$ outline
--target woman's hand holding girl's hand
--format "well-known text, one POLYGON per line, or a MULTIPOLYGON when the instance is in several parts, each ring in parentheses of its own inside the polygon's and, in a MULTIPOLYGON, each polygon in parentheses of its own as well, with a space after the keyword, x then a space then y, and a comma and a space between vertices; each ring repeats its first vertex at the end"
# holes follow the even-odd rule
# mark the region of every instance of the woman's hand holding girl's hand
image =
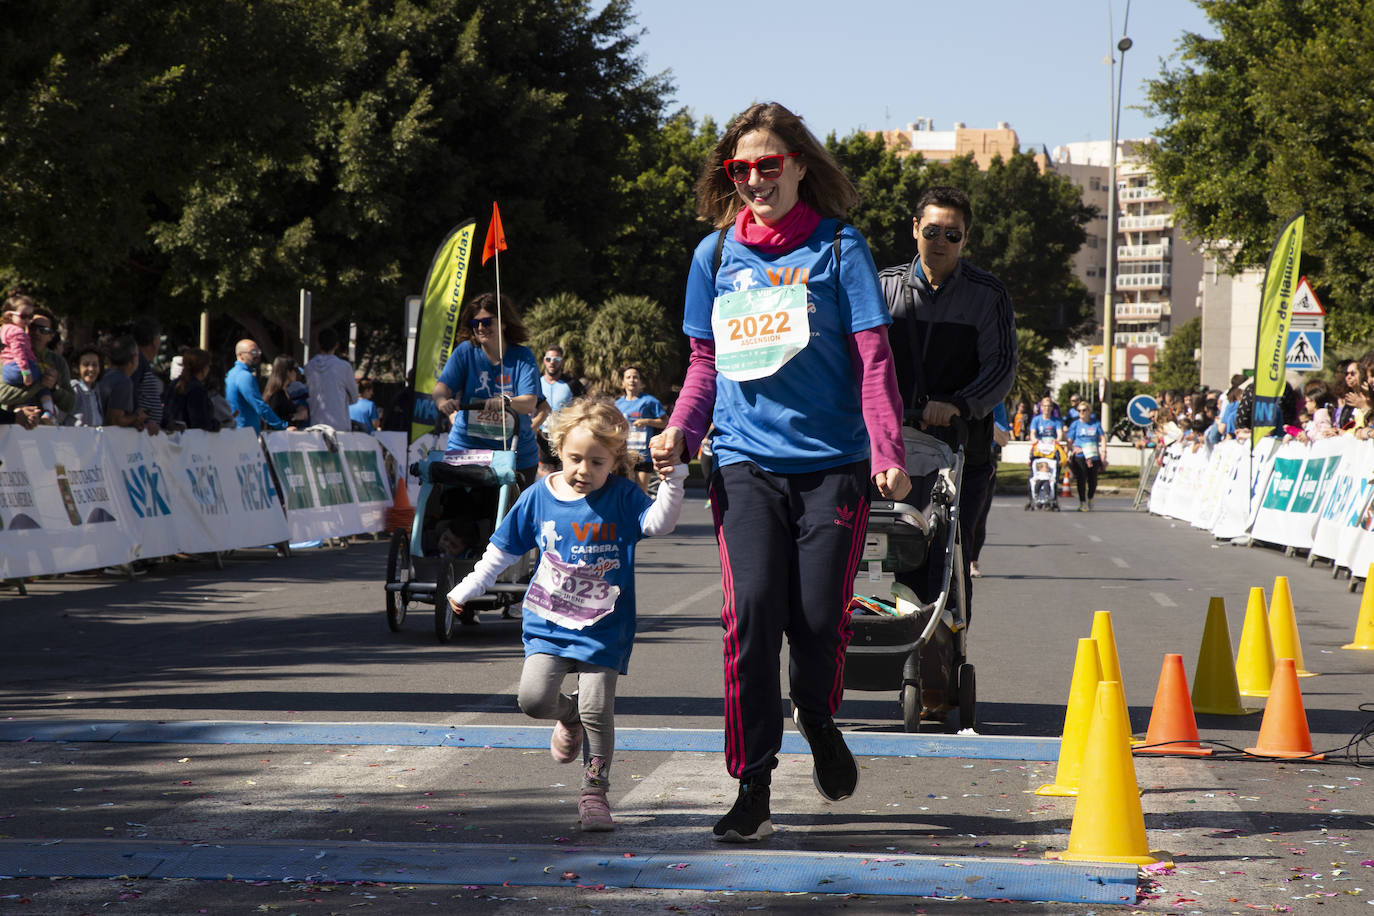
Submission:
POLYGON ((649 442, 651 457, 658 472, 662 475, 670 474, 682 455, 684 444, 684 438, 681 428, 670 426, 661 433, 653 437, 649 442))

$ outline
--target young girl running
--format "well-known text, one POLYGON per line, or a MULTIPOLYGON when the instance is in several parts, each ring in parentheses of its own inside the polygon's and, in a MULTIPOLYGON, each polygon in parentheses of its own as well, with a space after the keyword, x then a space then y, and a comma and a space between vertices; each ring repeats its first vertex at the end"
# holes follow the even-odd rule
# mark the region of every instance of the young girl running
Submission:
POLYGON ((523 603, 524 661, 518 699, 521 710, 533 718, 555 720, 550 749, 555 762, 571 763, 581 750, 585 768, 579 804, 579 818, 583 831, 608 831, 614 828, 606 796, 614 747, 613 707, 617 678, 627 670, 636 624, 633 565, 636 541, 674 530, 683 497, 684 464, 663 481, 653 501, 628 477, 634 462, 627 448, 628 423, 610 399, 583 397, 563 408, 548 421, 549 442, 562 461, 562 468, 525 490, 497 528, 475 570, 447 594, 454 611, 462 614, 464 604, 487 590, 499 573, 536 546, 541 556, 523 603), (561 690, 566 675, 578 674, 578 689, 571 697, 561 690))

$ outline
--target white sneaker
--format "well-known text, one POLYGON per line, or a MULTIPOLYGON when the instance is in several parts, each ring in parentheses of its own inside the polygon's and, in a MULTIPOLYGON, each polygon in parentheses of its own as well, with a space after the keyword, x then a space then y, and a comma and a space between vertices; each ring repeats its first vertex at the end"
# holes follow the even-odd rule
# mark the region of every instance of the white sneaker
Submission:
POLYGON ((977 563, 973 562, 970 567, 970 577, 975 578, 981 577, 981 572, 977 563))

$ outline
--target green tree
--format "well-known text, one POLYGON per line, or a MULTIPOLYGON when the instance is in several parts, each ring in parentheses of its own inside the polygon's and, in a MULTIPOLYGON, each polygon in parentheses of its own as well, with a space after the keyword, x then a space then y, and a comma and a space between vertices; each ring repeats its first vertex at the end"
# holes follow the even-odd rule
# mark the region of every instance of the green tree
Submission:
POLYGON ((681 364, 678 345, 681 331, 668 320, 662 307, 652 299, 640 296, 612 296, 599 308, 588 326, 584 343, 587 374, 608 393, 619 393, 619 375, 622 367, 633 364, 640 367, 648 392, 668 401, 669 386, 681 379, 681 364))
POLYGON ((700 239, 712 229, 696 216, 693 186, 703 162, 720 137, 714 121, 708 118, 698 125, 687 110, 680 110, 665 120, 658 129, 627 138, 626 159, 636 168, 614 179, 612 193, 625 215, 599 259, 605 266, 606 290, 624 294, 645 296, 670 303, 668 313, 682 323, 683 297, 691 255, 700 239))
POLYGON ((1027 328, 1017 327, 1018 362, 1012 388, 1008 396, 1012 404, 1024 400, 1031 404, 1034 412, 1042 394, 1048 387, 1053 370, 1049 344, 1041 334, 1027 328))
POLYGON ((576 378, 582 375, 586 368, 587 333, 595 313, 588 303, 573 293, 559 293, 539 300, 524 316, 524 321, 531 334, 530 347, 540 359, 544 350, 555 345, 561 347, 565 354, 564 374, 576 378))
POLYGON ((1265 264, 1279 228, 1298 210, 1306 213, 1303 268, 1331 312, 1333 330, 1363 327, 1363 323, 1334 321, 1342 309, 1368 316, 1374 309, 1374 209, 1374 106, 1369 105, 1369 87, 1374 84, 1374 5, 1360 0, 1198 0, 1219 36, 1184 35, 1177 61, 1148 84, 1149 112, 1165 120, 1154 145, 1143 150, 1159 186, 1170 197, 1183 224, 1233 270, 1265 264))
POLYGON ((827 147, 843 170, 855 184, 860 194, 860 203, 847 217, 865 237, 878 267, 886 267, 908 261, 914 256, 914 240, 912 234, 912 212, 918 191, 915 186, 922 173, 920 156, 901 159, 886 147, 880 137, 872 137, 862 132, 854 132, 842 140, 836 140, 833 134, 827 138, 827 147))
POLYGON ((1153 368, 1152 382, 1159 390, 1174 389, 1186 392, 1194 389, 1200 384, 1200 364, 1194 353, 1201 348, 1201 317, 1197 316, 1176 328, 1167 340, 1153 368))

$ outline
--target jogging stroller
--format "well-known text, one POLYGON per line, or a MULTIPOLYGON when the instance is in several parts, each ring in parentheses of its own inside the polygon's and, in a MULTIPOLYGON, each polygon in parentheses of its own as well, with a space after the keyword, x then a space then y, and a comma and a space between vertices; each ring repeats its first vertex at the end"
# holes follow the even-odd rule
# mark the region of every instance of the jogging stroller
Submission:
POLYGON ((943 692, 945 702, 938 708, 924 710, 926 720, 943 719, 946 711, 958 708, 959 729, 972 729, 976 723, 976 682, 974 666, 966 661, 968 610, 962 544, 958 525, 967 425, 957 417, 954 422, 959 444, 955 451, 938 439, 909 426, 903 428, 908 471, 913 487, 907 503, 878 498, 871 502, 864 556, 866 562, 861 572, 870 591, 888 583, 891 600, 855 595, 850 604, 852 634, 846 657, 844 686, 853 690, 898 690, 905 731, 917 732, 923 718, 922 688, 943 692), (895 581, 895 576, 938 584, 938 594, 926 603, 911 588, 895 581))
POLYGON ((1025 510, 1042 510, 1059 511, 1058 494, 1058 483, 1065 461, 1063 448, 1053 437, 1042 437, 1032 442, 1028 484, 1029 494, 1025 510))
MULTIPOLYGON (((460 620, 449 605, 446 594, 474 568, 496 526, 511 508, 519 494, 515 468, 515 438, 514 433, 504 450, 476 449, 432 452, 414 467, 421 484, 411 529, 397 528, 391 533, 385 589, 387 620, 390 631, 399 633, 411 602, 426 601, 433 603, 435 635, 441 643, 450 642, 458 624, 474 624, 476 611, 501 609, 503 618, 512 616, 509 608, 522 602, 532 568, 533 554, 527 555, 500 575, 489 591, 465 607, 466 619, 460 620)), ((479 403, 461 409, 481 409, 479 403)))

